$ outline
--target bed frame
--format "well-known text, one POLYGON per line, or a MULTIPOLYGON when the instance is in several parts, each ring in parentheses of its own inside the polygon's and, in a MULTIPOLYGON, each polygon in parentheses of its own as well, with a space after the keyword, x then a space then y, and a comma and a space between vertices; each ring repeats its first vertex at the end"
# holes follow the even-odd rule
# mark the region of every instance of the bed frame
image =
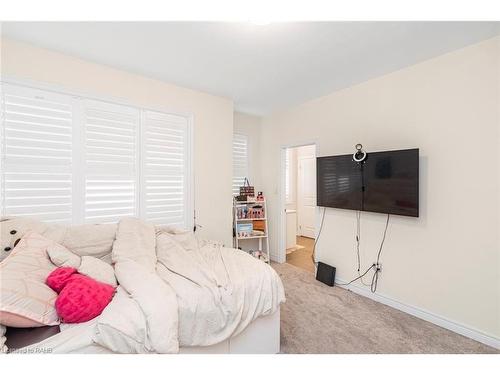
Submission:
MULTIPOLYGON (((222 342, 211 346, 185 347, 180 347, 179 354, 275 354, 280 352, 280 310, 279 309, 271 315, 259 317, 254 321, 241 333, 222 342)), ((92 330, 89 330, 89 325, 82 323, 46 338, 40 337, 41 341, 25 347, 21 347, 20 352, 34 353, 38 353, 37 349, 51 348, 51 341, 56 337, 64 342, 64 347, 55 348, 51 353, 67 353, 112 354, 114 353, 105 348, 92 342, 92 330)))
POLYGON ((276 354, 280 352, 280 312, 279 308, 276 312, 268 316, 259 317, 248 326, 243 332, 220 343, 205 347, 181 347, 179 353, 182 354, 276 354))

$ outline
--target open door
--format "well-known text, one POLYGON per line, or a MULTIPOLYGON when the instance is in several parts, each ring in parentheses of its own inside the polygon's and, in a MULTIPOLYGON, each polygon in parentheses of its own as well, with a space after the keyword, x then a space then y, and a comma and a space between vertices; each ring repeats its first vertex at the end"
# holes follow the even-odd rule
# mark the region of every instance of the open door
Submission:
POLYGON ((317 216, 316 199, 316 144, 282 147, 282 181, 281 200, 282 206, 279 262, 285 261, 290 264, 310 272, 315 272, 315 266, 312 258, 315 240, 317 216))
POLYGON ((316 201, 316 156, 315 145, 300 147, 297 156, 298 166, 297 203, 298 235, 315 239, 315 223, 316 201))

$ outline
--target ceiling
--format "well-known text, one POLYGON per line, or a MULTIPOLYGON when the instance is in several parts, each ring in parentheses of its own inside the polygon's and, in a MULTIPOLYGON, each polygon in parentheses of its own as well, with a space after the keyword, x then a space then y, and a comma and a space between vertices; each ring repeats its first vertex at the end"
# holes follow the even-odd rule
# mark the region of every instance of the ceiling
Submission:
POLYGON ((95 62, 115 67, 182 86, 234 99, 235 110, 251 114, 265 115, 402 68, 433 57, 500 34, 500 23, 490 22, 319 22, 273 23, 266 25, 247 23, 200 22, 4 22, 2 26, 4 35, 95 62))

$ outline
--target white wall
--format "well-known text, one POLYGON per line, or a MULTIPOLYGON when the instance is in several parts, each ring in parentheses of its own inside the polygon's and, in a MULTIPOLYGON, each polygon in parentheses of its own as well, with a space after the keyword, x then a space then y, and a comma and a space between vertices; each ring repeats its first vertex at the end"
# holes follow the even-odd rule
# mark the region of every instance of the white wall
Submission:
MULTIPOLYGON (((289 110, 264 118, 262 128, 262 158, 265 162, 262 178, 265 190, 272 193, 269 203, 271 224, 279 221, 280 146, 317 140, 319 156, 350 153, 356 143, 361 142, 367 151, 420 147, 420 218, 392 216, 382 257, 383 270, 378 292, 398 301, 427 311, 500 339, 499 221, 500 159, 497 154, 499 147, 499 81, 500 39, 496 38, 433 59, 302 104, 289 110)), ((346 210, 327 209, 324 227, 318 245, 319 260, 336 266, 339 279, 349 280, 355 277, 355 212, 346 210)), ((373 262, 382 236, 385 215, 363 213, 361 255, 364 268, 373 262)), ((278 244, 277 225, 272 225, 272 249, 275 257, 278 244)))
POLYGON ((260 181, 261 174, 260 170, 261 166, 261 130, 262 118, 257 116, 250 115, 238 112, 234 112, 234 132, 248 136, 249 146, 249 176, 251 184, 253 184, 257 190, 261 189, 261 179, 260 181))
POLYGON ((7 39, 1 39, 2 58, 1 70, 2 76, 47 84, 86 94, 116 98, 138 106, 163 108, 178 112, 186 112, 194 115, 194 162, 195 184, 195 206, 197 213, 197 222, 203 226, 199 233, 204 237, 220 240, 228 245, 232 244, 232 210, 231 193, 232 169, 233 104, 231 100, 187 89, 105 66, 89 62, 27 44, 7 39))

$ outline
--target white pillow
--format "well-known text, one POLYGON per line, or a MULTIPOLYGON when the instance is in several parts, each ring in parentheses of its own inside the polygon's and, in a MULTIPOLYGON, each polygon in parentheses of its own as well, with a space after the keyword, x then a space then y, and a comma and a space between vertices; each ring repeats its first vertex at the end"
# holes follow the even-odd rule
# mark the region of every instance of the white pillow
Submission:
POLYGON ((116 288, 117 282, 115 275, 114 270, 112 266, 97 258, 89 256, 83 256, 81 259, 81 263, 77 270, 81 274, 88 276, 98 281, 111 285, 116 288))
POLYGON ((81 274, 88 276, 96 280, 116 287, 117 283, 113 267, 104 261, 92 256, 85 256, 81 257, 73 253, 64 247, 58 246, 52 246, 48 248, 48 254, 53 264, 59 267, 73 267, 81 274))
POLYGON ((81 258, 77 255, 73 253, 69 250, 62 246, 50 246, 47 250, 48 255, 52 263, 58 267, 69 267, 78 268, 81 262, 81 258))
POLYGON ((33 232, 29 232, 22 237, 18 244, 11 252, 8 257, 0 263, 0 324, 15 327, 34 327, 46 325, 55 325, 59 324, 58 316, 54 306, 57 295, 50 287, 45 284, 46 278, 55 267, 51 262, 47 253, 48 247, 63 247, 53 241, 33 232))
POLYGON ((169 235, 172 239, 182 246, 186 250, 191 251, 195 251, 199 249, 200 245, 198 240, 193 231, 180 228, 175 226, 167 225, 159 225, 155 227, 157 236, 160 234, 165 234, 169 235))

